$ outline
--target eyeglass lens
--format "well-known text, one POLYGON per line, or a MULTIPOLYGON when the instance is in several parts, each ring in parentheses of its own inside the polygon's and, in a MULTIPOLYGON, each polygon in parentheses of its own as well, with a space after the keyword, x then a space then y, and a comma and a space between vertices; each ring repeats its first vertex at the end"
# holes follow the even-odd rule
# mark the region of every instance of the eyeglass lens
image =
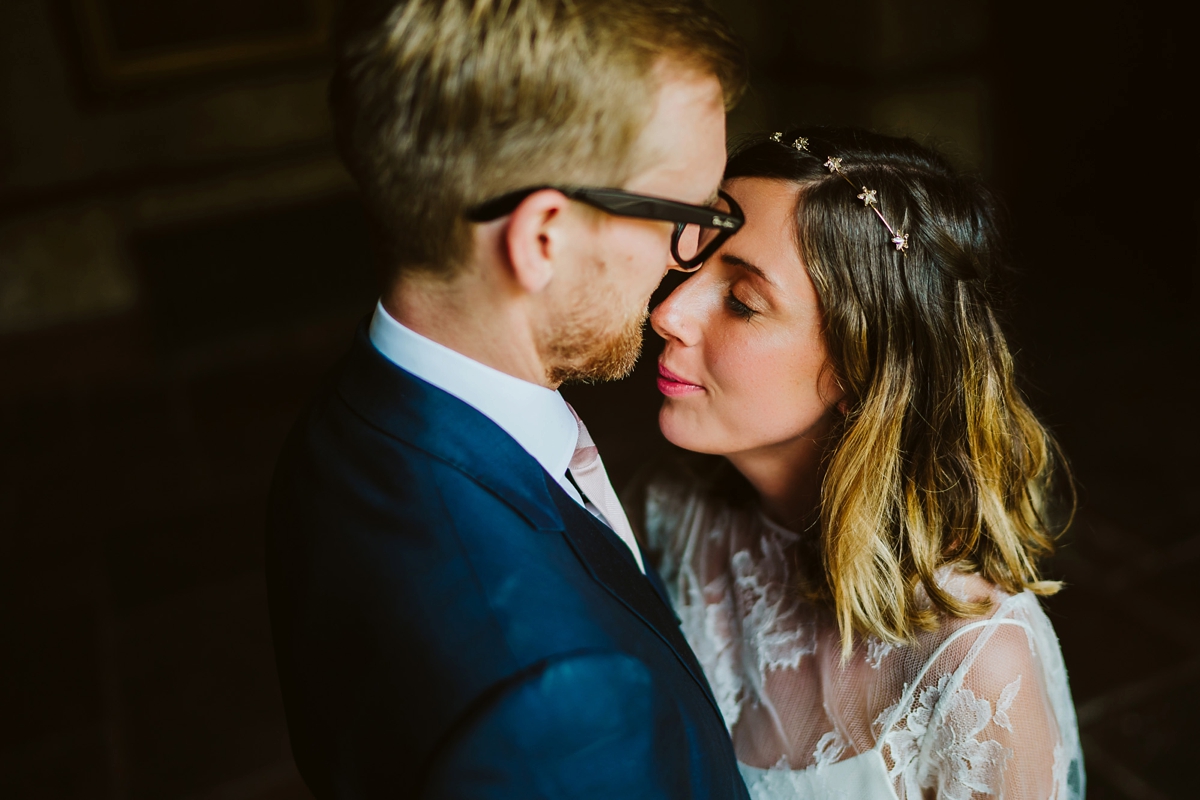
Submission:
MULTIPOLYGON (((678 258, 684 262, 691 262, 703 255, 711 255, 711 253, 705 254, 705 250, 722 234, 723 228, 705 227, 695 224, 684 224, 678 235, 676 246, 678 258)), ((730 210, 729 204, 721 197, 713 207, 715 211, 727 214, 730 210)))

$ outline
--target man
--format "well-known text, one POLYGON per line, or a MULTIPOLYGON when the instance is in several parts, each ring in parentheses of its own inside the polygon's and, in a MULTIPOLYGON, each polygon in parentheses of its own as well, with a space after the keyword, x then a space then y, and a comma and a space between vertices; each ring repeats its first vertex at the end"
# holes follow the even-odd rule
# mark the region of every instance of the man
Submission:
POLYGON ((372 320, 290 437, 278 467, 268 522, 268 582, 277 655, 296 764, 316 797, 629 798, 740 798, 746 795, 718 708, 650 566, 646 564, 585 429, 555 390, 565 380, 605 380, 626 376, 637 358, 650 295, 669 268, 693 268, 741 223, 737 208, 715 204, 724 161, 724 114, 745 83, 742 56, 730 33, 699 0, 409 0, 390 7, 353 9, 341 29, 331 99, 339 143, 374 225, 386 286, 372 320))

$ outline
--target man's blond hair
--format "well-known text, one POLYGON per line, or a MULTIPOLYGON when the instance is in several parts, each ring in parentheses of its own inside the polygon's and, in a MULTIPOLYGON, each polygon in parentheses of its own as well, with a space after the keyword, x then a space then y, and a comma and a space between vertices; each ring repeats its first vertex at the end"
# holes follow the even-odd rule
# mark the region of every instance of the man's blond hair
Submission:
POLYGON ((463 212, 474 204, 515 189, 550 183, 620 187, 636 170, 635 143, 652 114, 662 60, 718 77, 729 108, 744 90, 746 75, 743 51, 727 25, 700 0, 406 0, 397 3, 351 0, 337 34, 337 65, 330 93, 339 150, 360 187, 373 226, 385 281, 407 268, 451 276, 471 256, 471 232, 463 212))

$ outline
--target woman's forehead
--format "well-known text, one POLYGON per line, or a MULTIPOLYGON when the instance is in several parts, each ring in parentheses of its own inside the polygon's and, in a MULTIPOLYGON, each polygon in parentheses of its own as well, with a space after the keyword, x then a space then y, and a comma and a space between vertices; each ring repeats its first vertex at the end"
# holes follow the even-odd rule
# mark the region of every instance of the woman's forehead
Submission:
POLYGON ((761 272, 764 279, 774 284, 786 287, 803 268, 795 238, 795 210, 799 187, 795 182, 763 178, 737 178, 726 182, 725 189, 744 210, 746 221, 741 230, 729 240, 723 251, 730 257, 727 261, 752 265, 750 272, 761 272))

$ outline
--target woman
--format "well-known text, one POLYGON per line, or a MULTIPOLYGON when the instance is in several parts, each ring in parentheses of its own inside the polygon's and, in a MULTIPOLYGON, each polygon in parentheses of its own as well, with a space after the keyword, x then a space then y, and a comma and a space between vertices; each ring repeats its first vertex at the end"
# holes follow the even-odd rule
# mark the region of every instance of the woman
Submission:
POLYGON ((746 226, 652 313, 653 328, 667 341, 660 363, 661 429, 668 440, 686 450, 721 456, 715 469, 678 470, 645 486, 644 531, 728 724, 752 795, 761 798, 1080 798, 1084 780, 1074 710, 1056 637, 1036 598, 1059 589, 1038 576, 1037 562, 1052 546, 1048 502, 1057 451, 1015 388, 1010 354, 993 311, 995 284, 1005 262, 994 199, 979 184, 957 175, 942 158, 910 141, 853 131, 801 130, 755 140, 730 157, 724 190, 745 210, 746 226))

